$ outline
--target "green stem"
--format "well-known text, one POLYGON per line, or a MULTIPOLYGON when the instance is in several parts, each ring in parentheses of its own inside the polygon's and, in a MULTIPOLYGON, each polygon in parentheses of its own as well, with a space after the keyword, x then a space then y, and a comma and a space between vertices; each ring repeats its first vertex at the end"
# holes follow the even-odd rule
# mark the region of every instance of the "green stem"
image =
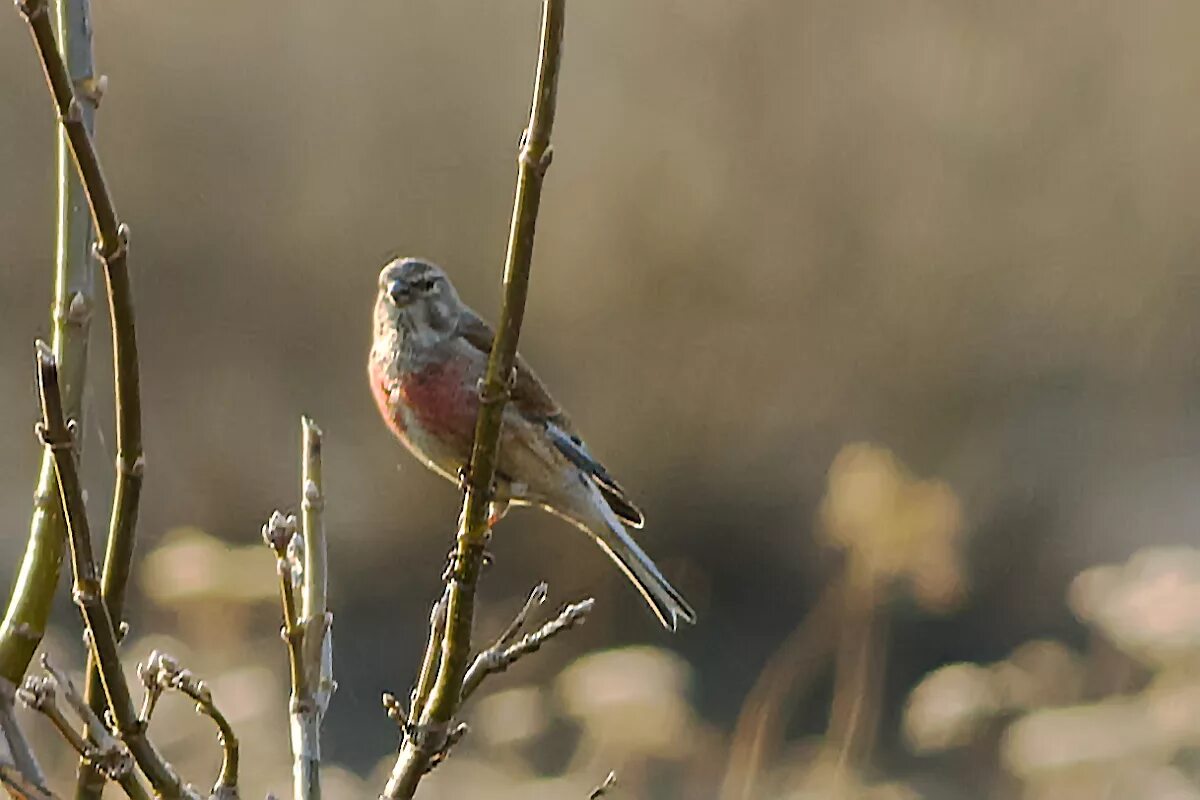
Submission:
POLYGON ((470 659, 475 594, 488 536, 488 509, 498 456, 499 440, 525 309, 536 223, 545 173, 550 163, 550 136, 553 127, 565 16, 565 0, 544 0, 540 36, 540 48, 530 118, 519 152, 517 185, 505 259, 503 306, 483 385, 453 566, 450 572, 446 625, 439 667, 432 691, 418 723, 419 736, 406 736, 383 798, 412 798, 418 783, 445 745, 458 704, 470 659))
MULTIPOLYGON (((114 359, 117 452, 114 497, 101 590, 110 620, 121 619, 131 561, 142 477, 142 462, 140 384, 132 295, 127 265, 128 229, 119 222, 88 124, 87 102, 80 102, 71 74, 55 44, 54 34, 47 18, 47 0, 20 0, 18 5, 26 19, 34 39, 59 116, 69 150, 74 161, 98 234, 97 254, 103 266, 108 290, 114 359)), ((86 763, 80 766, 76 798, 98 798, 97 780, 86 763)), ((91 663, 85 693, 96 710, 102 710, 102 695, 95 662, 91 663)))
MULTIPOLYGON (((85 193, 71 160, 68 143, 62 131, 56 131, 58 184, 55 289, 51 316, 53 349, 60 364, 64 410, 69 419, 81 421, 91 314, 95 303, 92 224, 85 193)), ((15 685, 20 682, 45 631, 65 547, 65 526, 58 503, 52 459, 44 453, 40 465, 28 543, 4 620, 0 627, 0 676, 15 685)), ((67 72, 74 85, 94 86, 89 0, 59 0, 57 22, 67 72)), ((92 131, 95 102, 83 102, 81 109, 84 128, 92 131)))
POLYGON ((313 420, 306 416, 302 420, 302 483, 301 532, 304 545, 304 561, 301 591, 302 619, 300 623, 300 661, 298 674, 293 675, 293 694, 290 711, 293 760, 293 795, 296 800, 319 800, 321 796, 320 773, 320 729, 334 686, 332 671, 331 617, 327 607, 327 545, 323 523, 324 489, 322 470, 322 432, 313 420))

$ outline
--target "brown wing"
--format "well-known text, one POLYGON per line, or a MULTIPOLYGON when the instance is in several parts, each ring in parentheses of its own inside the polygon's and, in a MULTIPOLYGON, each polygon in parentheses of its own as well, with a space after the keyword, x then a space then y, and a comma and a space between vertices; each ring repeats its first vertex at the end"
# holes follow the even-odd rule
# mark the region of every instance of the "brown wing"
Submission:
MULTIPOLYGON (((515 364, 516 371, 511 400, 525 417, 535 420, 552 422, 571 435, 575 435, 569 419, 522 356, 518 353, 515 364)), ((492 328, 484 321, 470 311, 464 311, 459 318, 458 330, 465 340, 483 353, 485 360, 493 345, 494 335, 492 328)))
MULTIPOLYGON (((546 424, 551 439, 562 454, 592 477, 604 498, 619 517, 633 527, 640 528, 644 523, 644 516, 638 507, 630 501, 625 491, 598 461, 592 457, 565 412, 551 396, 546 388, 522 356, 518 353, 515 363, 515 374, 511 400, 525 418, 546 424)), ((490 353, 494 338, 493 330, 486 322, 470 311, 464 311, 460 316, 458 331, 466 341, 486 356, 490 353)))

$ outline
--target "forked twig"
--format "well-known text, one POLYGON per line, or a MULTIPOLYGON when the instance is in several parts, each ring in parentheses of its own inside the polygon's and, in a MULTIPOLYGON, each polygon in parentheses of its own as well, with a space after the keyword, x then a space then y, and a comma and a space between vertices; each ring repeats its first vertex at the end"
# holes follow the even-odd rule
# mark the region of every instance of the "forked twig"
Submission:
POLYGON ((263 529, 263 538, 276 555, 283 615, 282 636, 287 644, 292 692, 289 706, 291 747, 293 756, 293 793, 295 800, 317 800, 320 796, 320 728, 335 686, 332 669, 332 616, 327 607, 328 555, 323 521, 324 495, 321 452, 322 432, 312 419, 303 417, 301 529, 298 533, 296 517, 275 511, 263 529))
POLYGON ((18 691, 18 697, 25 705, 47 717, 70 747, 103 778, 120 783, 130 797, 139 800, 149 800, 149 794, 134 773, 134 760, 129 750, 108 728, 79 693, 70 678, 52 663, 48 656, 42 655, 41 663, 46 675, 28 675, 18 691), (79 732, 58 704, 60 696, 83 725, 83 733, 79 732))
POLYGON ((464 702, 480 685, 488 675, 502 672, 523 656, 537 651, 546 641, 584 621, 595 605, 594 598, 587 598, 582 601, 565 606, 556 617, 548 621, 535 631, 513 642, 522 629, 530 609, 541 589, 541 598, 537 602, 543 602, 545 595, 544 582, 534 591, 508 630, 490 647, 479 653, 472 662, 464 679, 461 698, 464 702))
POLYGON ((159 699, 164 691, 177 691, 193 701, 197 712, 211 719, 218 729, 218 738, 223 754, 220 771, 211 793, 211 798, 218 800, 234 800, 238 799, 239 742, 228 720, 215 704, 210 689, 189 670, 181 667, 177 660, 166 654, 153 650, 146 662, 137 664, 137 673, 146 690, 140 715, 143 725, 148 725, 159 699))

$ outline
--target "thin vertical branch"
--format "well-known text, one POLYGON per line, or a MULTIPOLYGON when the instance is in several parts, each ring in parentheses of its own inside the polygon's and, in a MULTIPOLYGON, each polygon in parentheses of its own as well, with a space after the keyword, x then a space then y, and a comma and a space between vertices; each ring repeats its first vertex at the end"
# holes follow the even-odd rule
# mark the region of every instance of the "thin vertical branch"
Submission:
POLYGON ((299 682, 294 686, 291 704, 291 743, 293 755, 293 792, 295 800, 320 800, 320 728, 335 686, 332 674, 331 616, 327 607, 327 546, 323 522, 324 494, 321 453, 322 433, 312 419, 305 416, 302 420, 303 438, 303 459, 301 533, 303 544, 303 568, 301 590, 302 618, 299 623, 301 634, 299 682))
MULTIPOLYGON (((0 631, 0 733, 13 756, 14 766, 32 783, 44 786, 45 778, 12 713, 12 696, 44 634, 58 580, 66 541, 65 525, 56 492, 53 462, 48 452, 41 459, 27 545, 0 631)), ((81 421, 91 315, 95 300, 91 218, 80 180, 70 160, 69 147, 63 132, 56 129, 58 192, 55 280, 51 314, 52 346, 62 368, 64 411, 70 419, 81 421)), ((56 21, 67 73, 88 101, 81 106, 82 125, 92 132, 100 84, 94 79, 89 0, 59 0, 56 21)))
POLYGON ((499 322, 484 380, 454 558, 449 572, 449 596, 440 663, 432 691, 411 736, 407 734, 383 796, 387 798, 410 798, 434 757, 445 748, 470 658, 475 594, 489 532, 487 522, 504 409, 508 399, 510 385, 525 308, 536 225, 544 177, 551 160, 550 138, 554 120, 565 15, 565 0, 543 0, 540 45, 529 124, 524 133, 518 155, 518 175, 504 268, 504 297, 499 322))
POLYGON ((89 649, 99 667, 101 680, 115 732, 127 746, 156 792, 169 800, 192 799, 198 796, 182 783, 172 768, 158 752, 146 736, 145 725, 135 709, 119 658, 117 639, 108 609, 102 598, 78 473, 72 432, 64 417, 56 364, 52 350, 39 341, 36 364, 42 416, 38 431, 43 443, 53 456, 59 494, 67 526, 73 577, 73 598, 83 617, 89 649))
MULTIPOLYGON (((87 102, 80 102, 72 76, 57 47, 48 17, 48 0, 17 0, 31 32, 60 118, 66 142, 77 169, 98 235, 95 252, 104 268, 110 309, 114 363, 117 449, 115 489, 101 590, 110 620, 120 620, 133 552, 135 528, 142 481, 143 462, 141 424, 140 382, 132 294, 127 263, 129 236, 128 227, 119 222, 88 124, 87 102)), ((100 792, 87 764, 81 764, 76 798, 97 798, 100 792)), ((100 709, 102 702, 97 664, 91 662, 86 693, 94 709, 100 709)), ((93 103, 103 83, 92 79, 91 85, 79 84, 93 103)))
MULTIPOLYGON (((71 159, 65 133, 56 129, 58 181, 55 288, 51 314, 52 346, 61 366, 64 411, 68 419, 81 420, 91 315, 95 300, 91 218, 84 191, 71 159)), ((40 466, 28 543, 0 632, 0 677, 13 686, 20 682, 43 635, 64 554, 66 531, 58 501, 52 459, 44 453, 40 466)), ((57 22, 67 72, 72 84, 85 89, 81 113, 83 126, 91 132, 100 83, 94 78, 89 0, 59 0, 57 22)))
POLYGON ((301 530, 297 533, 295 516, 274 512, 263 529, 263 539, 273 550, 277 560, 283 616, 282 634, 288 649, 291 695, 289 704, 290 742, 293 758, 293 795, 296 800, 320 800, 320 728, 336 685, 332 673, 332 618, 327 604, 328 560, 323 514, 325 496, 321 460, 322 434, 313 419, 302 417, 302 435, 301 530))

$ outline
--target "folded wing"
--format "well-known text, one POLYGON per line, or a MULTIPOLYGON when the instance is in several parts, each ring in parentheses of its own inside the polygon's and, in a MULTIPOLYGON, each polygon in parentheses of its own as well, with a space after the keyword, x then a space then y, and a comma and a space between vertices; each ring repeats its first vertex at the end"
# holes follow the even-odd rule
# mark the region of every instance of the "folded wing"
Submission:
MULTIPOLYGON (((565 412, 552 397, 523 357, 517 354, 511 401, 525 418, 541 423, 557 449, 570 461, 593 480, 606 502, 623 522, 635 528, 644 526, 644 516, 640 510, 628 497, 625 491, 590 453, 565 412)), ((461 315, 458 328, 463 339, 486 355, 490 352, 494 337, 491 326, 468 310, 461 315)))

